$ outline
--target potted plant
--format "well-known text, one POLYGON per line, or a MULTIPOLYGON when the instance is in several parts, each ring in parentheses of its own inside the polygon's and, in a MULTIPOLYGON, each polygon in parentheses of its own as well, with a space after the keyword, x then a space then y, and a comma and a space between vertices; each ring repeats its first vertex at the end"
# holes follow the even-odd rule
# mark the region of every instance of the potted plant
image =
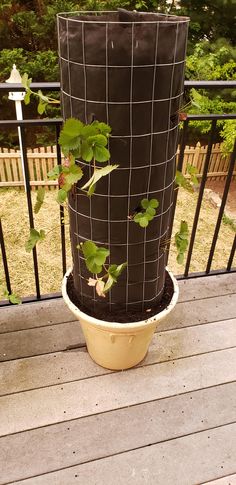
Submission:
MULTIPOLYGON (((117 12, 58 14, 58 30, 61 77, 61 101, 65 122, 59 140, 65 159, 63 165, 55 167, 48 177, 59 180, 58 203, 63 204, 68 203, 73 266, 63 278, 62 292, 65 302, 79 320, 83 330, 89 354, 98 364, 111 369, 124 369, 134 366, 144 358, 157 324, 174 308, 178 297, 178 288, 176 280, 166 268, 175 179, 175 160, 180 106, 183 89, 188 18, 125 11, 121 9, 117 12)), ((181 261, 187 245, 188 232, 186 223, 182 221, 180 230, 175 237, 178 250, 178 257, 181 261)), ((44 232, 33 231, 27 244, 28 251, 44 237, 44 232)), ((30 81, 24 78, 27 103, 31 95, 30 81)), ((39 92, 41 113, 48 100, 39 92)), ((38 191, 38 210, 43 199, 43 193, 38 191)))

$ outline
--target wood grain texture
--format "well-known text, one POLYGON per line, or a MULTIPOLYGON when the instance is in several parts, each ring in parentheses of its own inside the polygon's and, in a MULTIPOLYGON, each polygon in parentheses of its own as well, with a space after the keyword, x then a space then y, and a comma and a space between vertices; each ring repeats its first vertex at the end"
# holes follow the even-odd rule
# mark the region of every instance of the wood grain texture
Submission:
POLYGON ((0 364, 0 485, 74 485, 130 485, 236 485, 236 381, 236 274, 229 274, 180 282, 180 301, 171 316, 158 326, 146 359, 136 368, 122 372, 113 372, 97 366, 88 356, 79 323, 67 309, 62 299, 1 309, 0 316, 0 357, 5 361, 0 364), (77 349, 64 351, 71 345, 79 345, 77 349))
MULTIPOLYGON (((50 325, 38 328, 6 333, 1 336, 0 343, 0 361, 4 361, 12 359, 20 358, 63 350, 69 345, 84 345, 85 341, 81 330, 78 321, 64 324, 50 325)), ((161 332, 162 331, 191 326, 228 319, 236 318, 236 294, 207 299, 198 300, 192 304, 185 302, 179 303, 166 319, 158 323, 156 331, 161 332)))
POLYGON ((81 345, 81 341, 85 346, 85 343, 81 328, 78 321, 74 322, 65 323, 44 327, 2 334, 0 340, 0 361, 4 361, 54 352, 64 350, 69 346, 74 345, 81 345))
POLYGON ((2 397, 0 399, 0 436, 5 435, 52 424, 107 411, 167 397, 234 381, 236 377, 236 349, 229 349, 178 360, 136 368, 131 370, 106 375, 47 388, 43 388, 2 397))
POLYGON ((236 460, 236 423, 168 441, 164 443, 157 444, 76 466, 60 471, 18 482, 18 485, 72 485, 78 483, 89 485, 102 485, 107 484, 124 485, 195 485, 205 481, 222 477, 222 473, 230 474, 234 473, 236 460))
POLYGON ((68 322, 74 320, 74 316, 66 306, 63 300, 60 298, 55 300, 50 300, 38 303, 29 303, 18 306, 10 306, 5 308, 1 308, 0 315, 0 333, 8 332, 37 327, 41 327, 45 325, 52 325, 56 323, 68 322))
MULTIPOLYGON (((10 394, 16 392, 53 385, 66 382, 88 378, 99 375, 109 374, 111 371, 104 369, 93 362, 84 347, 77 350, 41 355, 30 358, 20 359, 2 363, 0 367, 0 395, 10 394)), ((236 345, 236 319, 201 325, 154 334, 147 356, 140 366, 167 361, 214 351, 231 347, 236 345)), ((59 344, 59 337, 54 337, 57 327, 53 327, 52 339, 46 343, 52 345, 59 344)), ((41 344, 41 351, 45 351, 44 340, 40 341, 36 338, 37 350, 41 344)), ((29 339, 31 336, 31 350, 33 345, 34 333, 31 335, 32 331, 28 331, 29 339)), ((62 347, 67 343, 62 333, 60 340, 62 347)), ((79 336, 77 334, 78 330, 76 325, 74 342, 79 336)), ((74 333, 74 324, 70 328, 74 333)), ((27 340, 25 343, 27 351, 27 340)))
POLYGON ((201 485, 236 485, 236 474, 232 474, 234 475, 229 475, 219 479, 211 481, 206 482, 203 484, 198 484, 201 485))
POLYGON ((189 301, 199 299, 209 298, 219 296, 236 293, 236 273, 228 273, 230 274, 214 275, 208 277, 192 278, 178 281, 180 290, 179 298, 179 302, 189 301))
POLYGON ((181 395, 102 414, 72 421, 0 438, 0 466, 1 472, 0 485, 8 481, 18 480, 46 473, 94 460, 172 439, 185 435, 224 425, 236 420, 236 408, 235 403, 236 383, 211 388, 181 395), (115 432, 115 439, 111 438, 115 432))

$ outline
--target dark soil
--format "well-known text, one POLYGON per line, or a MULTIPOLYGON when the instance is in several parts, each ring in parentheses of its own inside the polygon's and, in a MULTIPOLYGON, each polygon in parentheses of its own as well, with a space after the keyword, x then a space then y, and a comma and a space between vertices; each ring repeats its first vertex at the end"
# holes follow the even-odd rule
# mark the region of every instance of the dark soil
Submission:
POLYGON ((73 283, 73 278, 70 274, 67 281, 67 289, 68 295, 70 299, 80 310, 89 315, 96 318, 104 321, 124 323, 128 323, 145 320, 159 313, 166 308, 169 304, 172 298, 174 290, 173 284, 171 279, 168 273, 166 271, 166 277, 165 281, 164 292, 161 301, 150 309, 149 311, 145 310, 141 312, 132 312, 118 311, 110 312, 102 310, 95 312, 82 305, 75 291, 73 283))

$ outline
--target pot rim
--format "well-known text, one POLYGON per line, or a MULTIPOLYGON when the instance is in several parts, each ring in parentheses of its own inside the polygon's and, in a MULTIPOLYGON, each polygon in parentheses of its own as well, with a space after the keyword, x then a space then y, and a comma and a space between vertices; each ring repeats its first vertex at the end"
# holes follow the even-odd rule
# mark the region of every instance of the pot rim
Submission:
POLYGON ((110 326, 111 328, 122 329, 131 329, 141 327, 152 324, 157 323, 169 314, 175 306, 177 302, 179 294, 179 287, 176 279, 166 266, 166 270, 171 278, 173 284, 174 290, 172 298, 170 302, 166 308, 157 314, 151 317, 141 321, 125 323, 115 322, 111 322, 103 320, 98 319, 87 314, 79 309, 70 299, 67 292, 67 280, 72 271, 72 267, 68 269, 63 278, 62 285, 62 295, 64 300, 67 305, 77 318, 83 320, 88 321, 92 324, 99 327, 110 326))

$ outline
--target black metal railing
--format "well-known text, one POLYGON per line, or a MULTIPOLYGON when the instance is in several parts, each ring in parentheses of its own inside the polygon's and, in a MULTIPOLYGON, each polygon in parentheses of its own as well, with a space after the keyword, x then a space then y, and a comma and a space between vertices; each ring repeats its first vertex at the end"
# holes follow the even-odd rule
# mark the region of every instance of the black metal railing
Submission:
MULTIPOLYGON (((200 183, 197 202, 190 239, 185 268, 183 275, 178 276, 179 279, 201 276, 206 276, 210 274, 218 274, 236 271, 236 268, 232 268, 233 261, 236 249, 236 235, 235 235, 226 268, 213 271, 211 269, 212 262, 221 224, 235 164, 236 143, 232 152, 221 203, 205 271, 196 273, 189 273, 191 261, 202 202, 204 190, 206 183, 212 148, 215 139, 216 131, 216 125, 218 120, 236 119, 236 114, 190 114, 183 122, 183 128, 181 132, 180 149, 177 169, 181 171, 183 166, 185 147, 187 143, 189 131, 189 122, 194 121, 208 121, 212 124, 209 134, 207 151, 200 183)), ((22 145, 22 159, 25 175, 25 187, 27 200, 29 224, 29 228, 34 228, 34 217, 31 196, 31 189, 27 156, 26 131, 29 127, 55 127, 55 138, 57 158, 58 164, 61 164, 61 153, 58 141, 61 125, 63 120, 59 118, 53 119, 31 119, 18 121, 16 120, 0 120, 0 129, 11 127, 19 128, 21 133, 22 145)), ((32 252, 35 287, 35 295, 27 298, 23 298, 24 302, 60 297, 60 293, 45 295, 41 295, 37 251, 36 246, 32 252)), ((185 88, 206 89, 215 89, 236 88, 236 81, 185 81, 185 88)), ((0 220, 0 242, 6 286, 9 293, 11 293, 11 281, 7 258, 2 225, 0 220)), ((64 218, 64 209, 61 205, 59 209, 60 215, 60 232, 62 264, 62 274, 64 274, 66 269, 66 249, 64 218)), ((59 83, 56 82, 52 83, 32 83, 32 89, 40 89, 43 91, 59 91, 60 87, 59 83)), ((0 93, 24 90, 20 84, 0 84, 0 93)), ((175 211, 178 191, 176 190, 174 195, 173 216, 175 211)), ((0 306, 8 304, 8 302, 3 301, 0 306)))

